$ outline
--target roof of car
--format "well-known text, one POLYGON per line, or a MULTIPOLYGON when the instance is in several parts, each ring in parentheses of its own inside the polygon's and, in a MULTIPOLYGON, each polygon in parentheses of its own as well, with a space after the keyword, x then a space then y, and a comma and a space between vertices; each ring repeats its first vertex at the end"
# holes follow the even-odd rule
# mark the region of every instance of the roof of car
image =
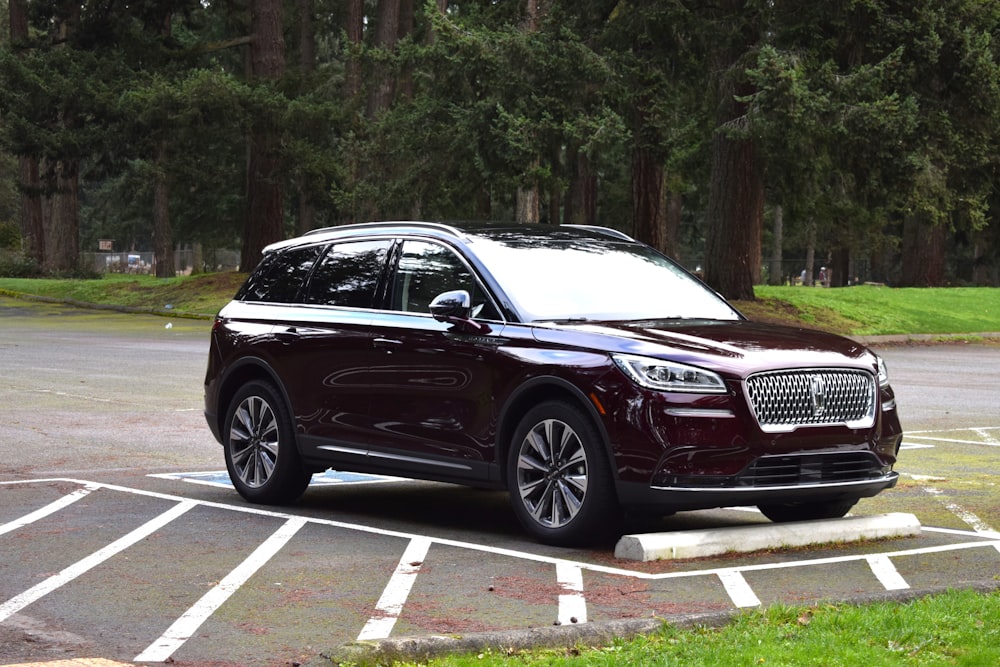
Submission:
POLYGON ((585 225, 524 224, 500 222, 458 222, 450 223, 427 221, 383 221, 379 222, 354 223, 312 230, 301 236, 272 244, 263 249, 265 253, 308 242, 320 242, 340 238, 353 237, 367 233, 376 234, 415 234, 441 238, 449 238, 461 241, 471 241, 474 237, 490 238, 498 240, 514 238, 524 239, 539 238, 556 239, 561 238, 577 240, 582 239, 601 239, 634 242, 627 234, 611 228, 585 225))

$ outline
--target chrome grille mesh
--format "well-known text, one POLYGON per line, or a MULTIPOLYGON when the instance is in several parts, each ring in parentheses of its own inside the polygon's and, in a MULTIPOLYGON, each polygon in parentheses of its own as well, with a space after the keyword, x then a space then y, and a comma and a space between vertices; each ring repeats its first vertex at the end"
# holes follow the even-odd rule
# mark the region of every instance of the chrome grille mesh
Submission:
POLYGON ((874 421, 877 393, 873 374, 858 370, 816 369, 760 373, 749 377, 745 384, 751 407, 762 429, 767 432, 789 431, 799 426, 809 426, 844 424, 857 428, 869 427, 874 421))

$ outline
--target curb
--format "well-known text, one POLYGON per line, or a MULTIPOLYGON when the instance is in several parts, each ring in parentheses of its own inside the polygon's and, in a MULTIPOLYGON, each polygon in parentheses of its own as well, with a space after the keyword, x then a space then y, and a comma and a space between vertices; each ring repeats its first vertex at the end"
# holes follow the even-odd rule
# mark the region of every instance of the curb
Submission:
POLYGON ((920 535, 921 526, 915 515, 906 513, 890 513, 871 516, 851 516, 843 518, 727 527, 701 530, 691 530, 625 535, 619 540, 614 552, 615 558, 644 562, 662 560, 702 558, 726 554, 733 554, 793 547, 814 546, 823 543, 842 543, 920 535))
POLYGON ((864 336, 844 335, 848 338, 867 346, 883 346, 923 344, 974 343, 986 340, 1000 342, 1000 332, 979 332, 981 333, 950 334, 898 334, 871 336, 864 336))
MULTIPOLYGON (((301 667, 330 667, 334 665, 349 665, 361 667, 388 666, 403 662, 422 662, 449 655, 475 654, 487 652, 509 655, 525 650, 586 648, 609 645, 616 640, 628 640, 643 635, 652 635, 667 627, 682 629, 723 627, 739 615, 758 613, 764 608, 727 611, 593 622, 572 626, 558 626, 518 630, 471 633, 464 635, 433 635, 413 636, 347 643, 321 652, 301 667)), ((887 602, 904 603, 953 590, 970 590, 984 595, 1000 591, 1000 580, 959 586, 946 586, 862 595, 849 599, 827 601, 834 605, 861 605, 887 602)), ((817 602, 803 607, 816 606, 817 602)))

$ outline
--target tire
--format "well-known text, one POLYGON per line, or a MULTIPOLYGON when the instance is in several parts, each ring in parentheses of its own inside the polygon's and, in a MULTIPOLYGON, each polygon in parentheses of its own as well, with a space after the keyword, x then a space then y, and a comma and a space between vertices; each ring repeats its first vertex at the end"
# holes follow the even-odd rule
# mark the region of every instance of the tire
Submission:
POLYGON ((263 381, 252 381, 243 386, 234 397, 227 414, 223 439, 226 463, 231 481, 241 496, 250 502, 264 504, 286 504, 296 501, 308 486, 312 474, 303 468, 296 446, 292 422, 283 400, 273 385, 263 381))
POLYGON ((813 502, 757 505, 762 514, 773 522, 779 523, 839 518, 844 517, 858 501, 858 498, 840 501, 824 502, 813 502))
POLYGON ((508 453, 507 482, 514 512, 524 529, 540 542, 558 546, 574 546, 593 543, 610 537, 621 528, 621 515, 602 439, 593 425, 579 409, 563 401, 549 401, 536 406, 523 417, 515 431, 508 453))

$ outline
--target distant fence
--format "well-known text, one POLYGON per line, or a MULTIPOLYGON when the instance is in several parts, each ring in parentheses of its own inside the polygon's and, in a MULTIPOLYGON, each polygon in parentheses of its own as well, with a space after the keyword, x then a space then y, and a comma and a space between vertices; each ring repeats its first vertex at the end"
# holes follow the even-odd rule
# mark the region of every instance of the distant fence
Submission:
MULTIPOLYGON (((153 252, 87 252, 81 254, 82 266, 91 268, 100 273, 148 274, 155 275, 156 261, 153 252)), ((200 263, 199 270, 214 272, 239 270, 240 251, 232 250, 224 250, 202 251, 200 261, 197 252, 190 248, 174 250, 174 266, 176 275, 186 275, 192 273, 196 263, 200 263)))

